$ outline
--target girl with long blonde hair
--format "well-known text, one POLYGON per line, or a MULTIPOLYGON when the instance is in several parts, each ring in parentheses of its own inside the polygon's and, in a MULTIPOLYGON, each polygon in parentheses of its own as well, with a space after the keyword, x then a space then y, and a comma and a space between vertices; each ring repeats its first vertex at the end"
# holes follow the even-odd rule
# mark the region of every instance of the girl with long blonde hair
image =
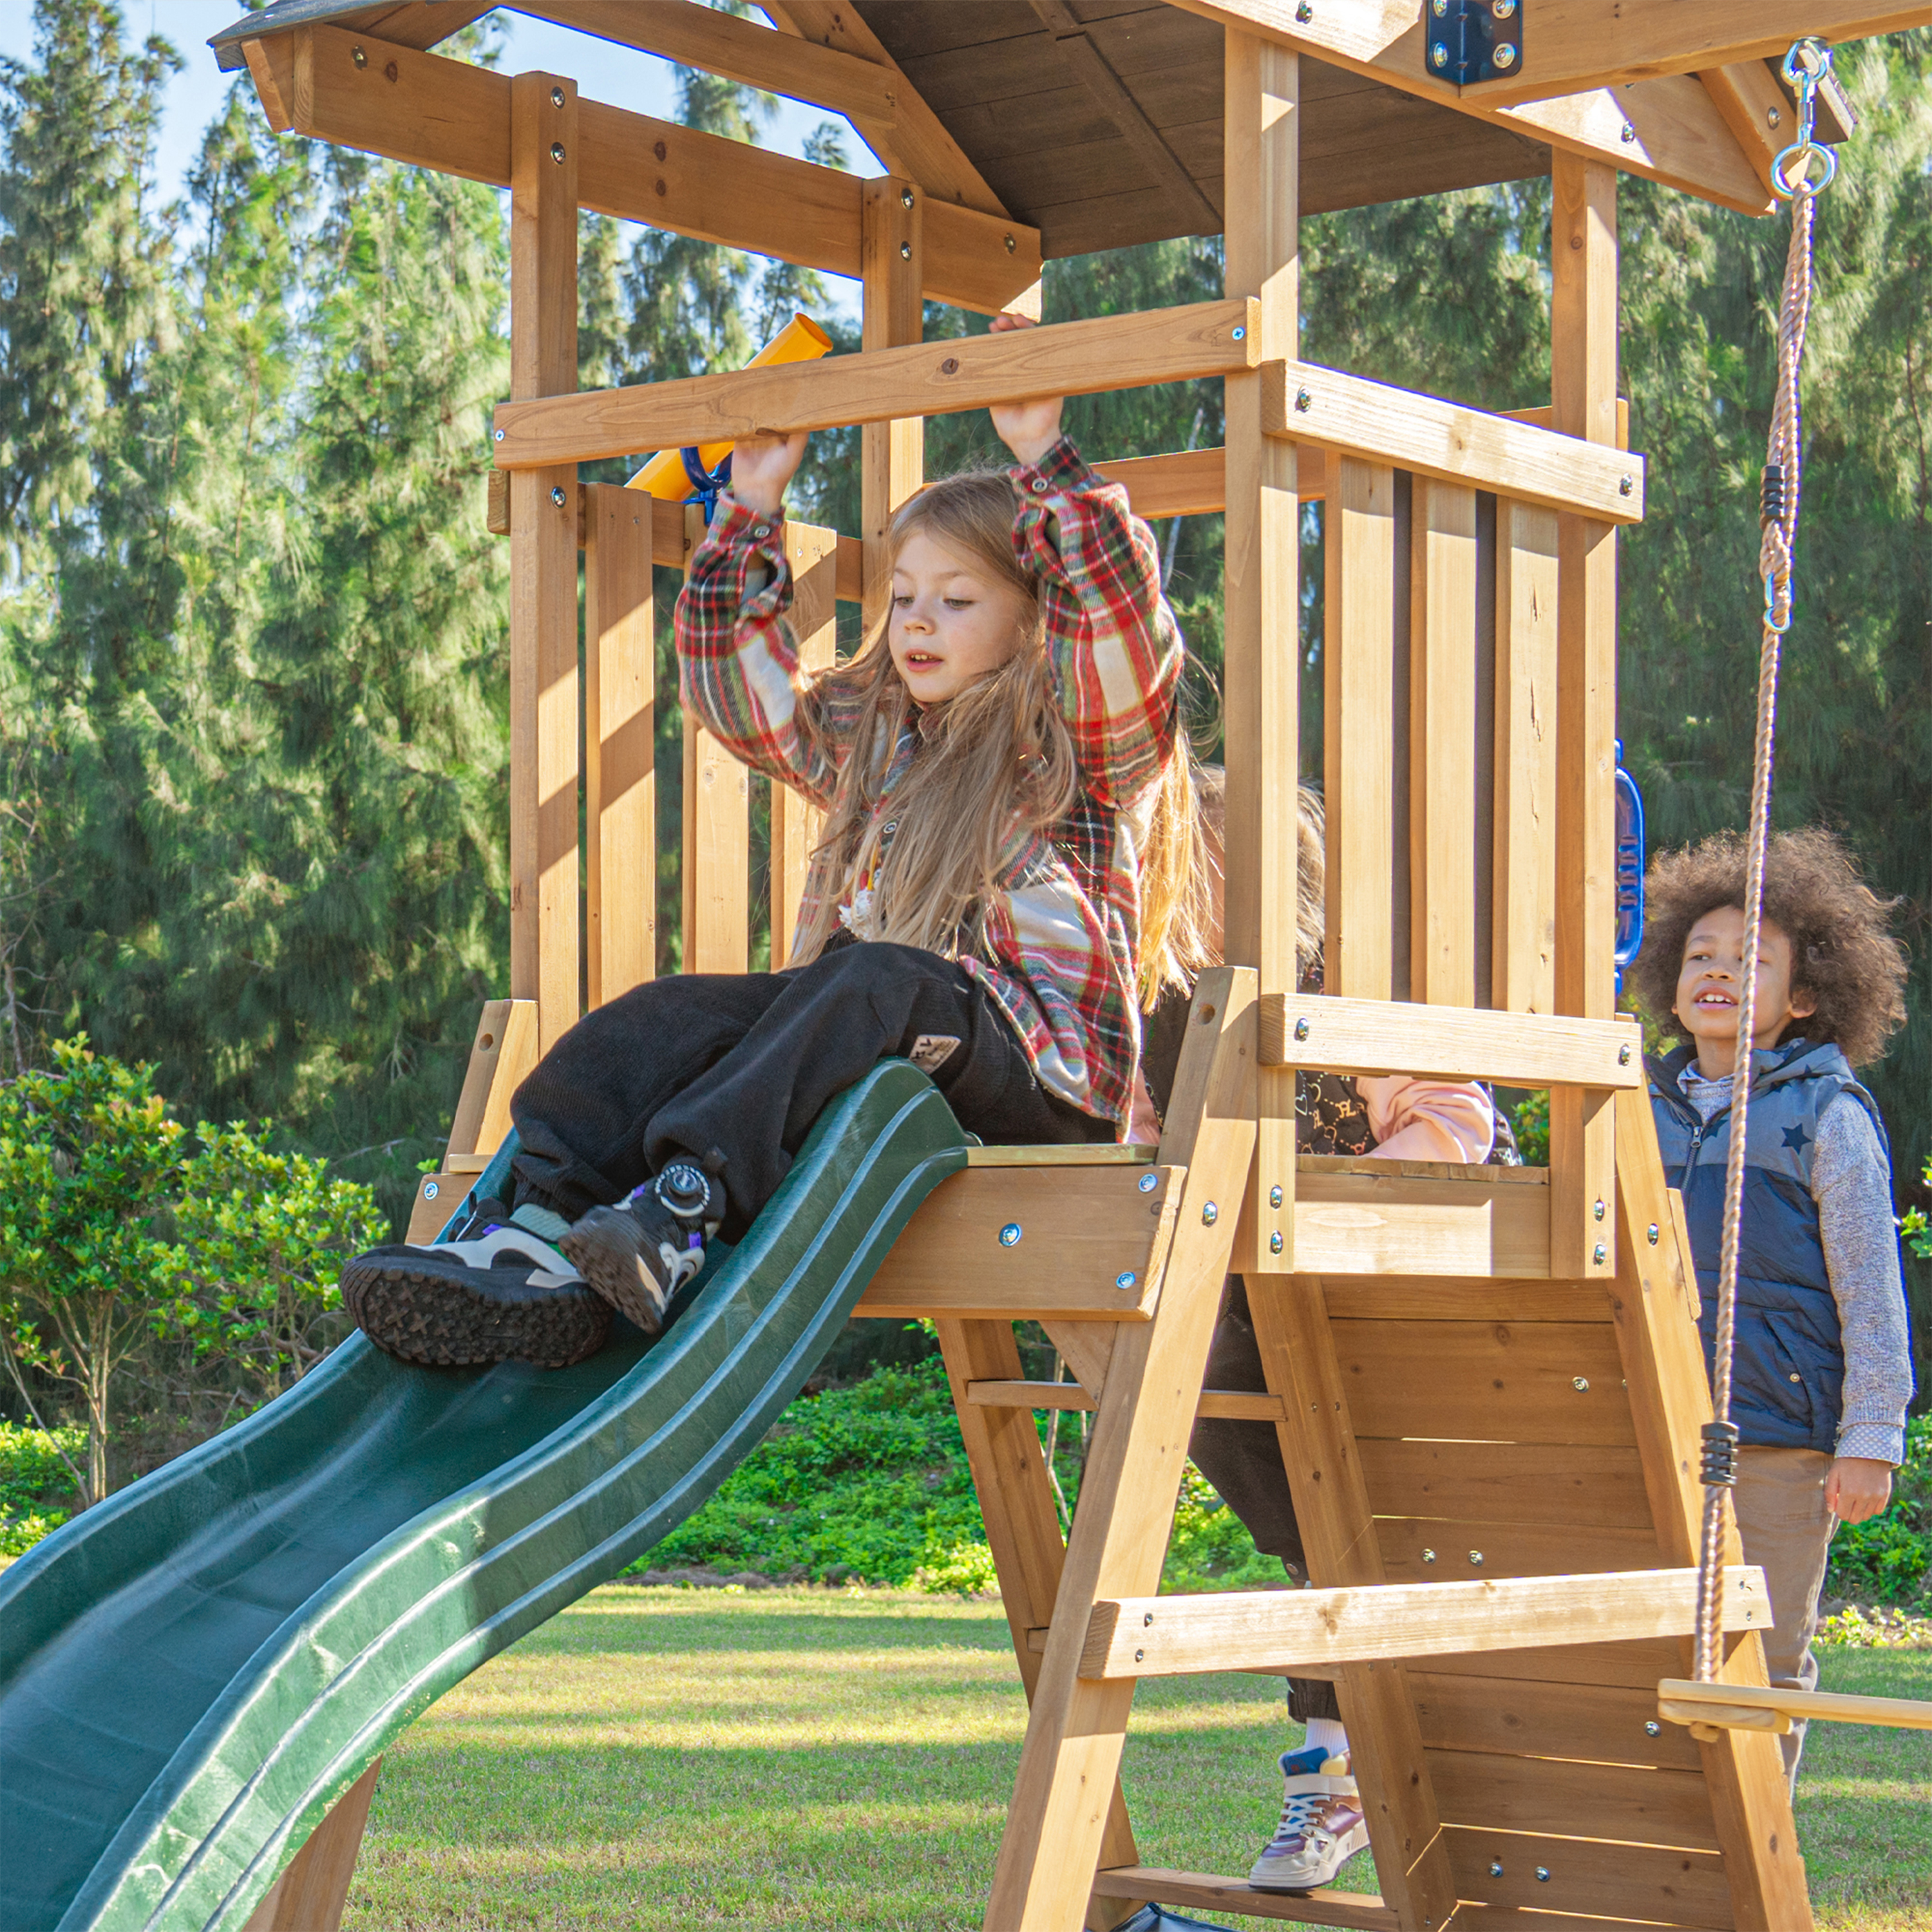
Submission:
POLYGON ((806 446, 803 434, 745 438, 675 614, 682 700, 733 754, 824 812, 790 967, 779 974, 680 976, 651 981, 592 1012, 554 1046, 514 1096, 519 1142, 513 1203, 488 1202, 455 1242, 376 1250, 344 1273, 345 1299, 362 1327, 392 1352, 427 1361, 575 1360, 602 1344, 614 1309, 652 1333, 718 1232, 739 1235, 771 1197, 822 1107, 885 1057, 904 1056, 929 1074, 965 1128, 990 1142, 1108 1141, 1120 1136, 1133 1110, 1144 1009, 1206 962, 1207 904, 1187 745, 1178 710, 1184 646, 1162 591, 1153 534, 1061 433, 1059 398, 992 411, 1013 464, 935 482, 902 505, 890 524, 891 604, 856 657, 816 675, 803 672, 790 625, 782 500, 806 446))

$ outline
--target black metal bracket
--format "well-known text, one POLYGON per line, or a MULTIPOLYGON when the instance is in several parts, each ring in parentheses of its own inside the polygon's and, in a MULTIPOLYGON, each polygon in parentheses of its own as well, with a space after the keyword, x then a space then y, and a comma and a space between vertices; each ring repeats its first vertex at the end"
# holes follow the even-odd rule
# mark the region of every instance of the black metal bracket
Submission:
POLYGON ((1426 0, 1424 18, 1426 69, 1431 76, 1459 86, 1519 74, 1522 66, 1525 0, 1426 0))

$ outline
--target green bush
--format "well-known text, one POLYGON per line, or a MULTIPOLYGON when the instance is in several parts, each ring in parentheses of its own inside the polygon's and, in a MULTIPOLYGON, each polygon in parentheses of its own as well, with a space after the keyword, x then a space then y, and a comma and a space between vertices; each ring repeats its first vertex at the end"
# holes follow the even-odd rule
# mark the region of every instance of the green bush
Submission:
POLYGON ((70 1426, 50 1432, 0 1421, 0 1558, 16 1558, 69 1519, 69 1508, 57 1506, 76 1500, 74 1468, 87 1455, 87 1431, 82 1426, 70 1426))
POLYGON ((1905 1462, 1895 1475, 1892 1501, 1885 1512, 1863 1524, 1841 1526, 1833 1541, 1826 1591, 1832 1594, 1864 1603, 1910 1606, 1932 1604, 1932 1414, 1913 1418, 1908 1424, 1905 1462))

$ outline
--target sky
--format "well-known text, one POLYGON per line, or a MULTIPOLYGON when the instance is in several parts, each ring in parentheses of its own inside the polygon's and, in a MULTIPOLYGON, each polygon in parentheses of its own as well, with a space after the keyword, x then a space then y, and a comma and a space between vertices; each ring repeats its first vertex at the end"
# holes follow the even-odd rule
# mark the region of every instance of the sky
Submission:
MULTIPOLYGON (((184 64, 168 82, 156 164, 158 183, 164 200, 181 193, 202 134, 236 76, 220 73, 206 41, 248 10, 232 0, 122 0, 122 12, 132 34, 142 38, 157 32, 172 42, 184 64)), ((502 72, 544 70, 578 77, 584 95, 658 117, 674 118, 675 103, 674 69, 667 61, 506 11, 498 16, 509 28, 502 72)), ((778 115, 764 131, 762 145, 776 152, 801 158, 806 140, 827 116, 824 110, 780 100, 778 115)), ((28 61, 33 52, 33 0, 0 0, 0 56, 28 61)), ((838 312, 855 318, 859 308, 856 284, 828 277, 838 312)), ((872 165, 868 152, 848 130, 845 146, 858 167, 872 165)))

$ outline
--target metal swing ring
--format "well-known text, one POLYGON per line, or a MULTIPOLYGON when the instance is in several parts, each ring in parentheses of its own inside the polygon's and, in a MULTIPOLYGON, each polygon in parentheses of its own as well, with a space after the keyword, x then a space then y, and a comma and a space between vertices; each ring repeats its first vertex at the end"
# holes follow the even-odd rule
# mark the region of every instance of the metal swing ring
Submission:
POLYGON ((1798 124, 1796 140, 1776 156, 1769 169, 1769 182, 1776 195, 1786 200, 1814 196, 1832 184, 1838 165, 1834 152, 1814 141, 1816 92, 1832 69, 1832 50, 1828 44, 1814 36, 1795 41, 1780 64, 1780 74, 1798 98, 1798 124), (1816 160, 1822 170, 1816 179, 1812 178, 1812 165, 1816 160))
POLYGON ((1830 186, 1836 175, 1838 159, 1832 148, 1810 141, 1792 143, 1778 154, 1769 168, 1769 180, 1774 193, 1784 200, 1814 196, 1830 186), (1822 172, 1816 179, 1811 178, 1810 169, 1814 162, 1822 164, 1822 172), (1797 166, 1795 176, 1786 171, 1794 162, 1797 166))

